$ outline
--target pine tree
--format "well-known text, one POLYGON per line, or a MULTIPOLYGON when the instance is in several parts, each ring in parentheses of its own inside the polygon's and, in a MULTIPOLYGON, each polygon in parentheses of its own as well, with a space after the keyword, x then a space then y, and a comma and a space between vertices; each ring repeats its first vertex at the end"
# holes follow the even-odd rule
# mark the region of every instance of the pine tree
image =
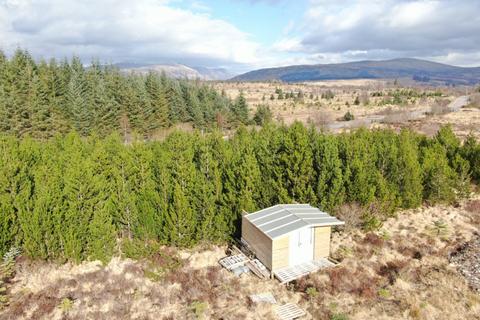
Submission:
POLYGON ((322 209, 330 211, 336 206, 343 203, 345 198, 345 192, 342 168, 342 162, 339 156, 338 144, 335 137, 322 134, 316 138, 314 149, 314 160, 313 164, 315 168, 317 180, 316 183, 316 196, 318 204, 322 209))
POLYGON ((283 139, 281 142, 279 153, 277 154, 276 169, 275 176, 277 181, 276 188, 279 198, 279 202, 286 203, 294 201, 302 203, 307 203, 314 200, 314 194, 312 185, 313 169, 313 157, 308 130, 300 122, 295 122, 290 128, 284 130, 283 139))
POLYGON ((422 170, 424 174, 423 181, 424 179, 424 199, 428 200, 430 203, 443 202, 451 203, 455 197, 454 189, 455 181, 454 176, 455 174, 448 163, 447 151, 445 149, 440 143, 433 143, 422 148, 422 170))
POLYGON ((232 107, 232 111, 234 119, 234 122, 245 124, 248 122, 248 108, 245 97, 244 96, 242 91, 236 99, 232 107))
POLYGON ((88 236, 88 255, 91 260, 99 260, 107 264, 114 254, 116 242, 116 230, 112 221, 112 212, 116 210, 115 203, 108 199, 102 206, 95 211, 89 225, 88 236))
POLYGON ((175 183, 171 202, 165 224, 164 231, 165 233, 169 234, 170 243, 177 246, 188 246, 192 245, 195 231, 195 221, 193 211, 186 195, 183 189, 179 183, 175 183))
POLYGON ((155 129, 159 127, 167 127, 169 124, 169 108, 168 104, 163 87, 161 85, 159 78, 152 73, 149 73, 145 79, 145 83, 146 91, 150 100, 150 107, 152 108, 152 112, 149 117, 144 120, 152 125, 147 129, 151 130, 155 129))
POLYGON ((15 205, 15 201, 17 193, 20 188, 20 176, 22 172, 22 161, 19 157, 19 142, 12 137, 8 137, 0 136, 0 148, 3 152, 0 152, 0 235, 0 255, 3 255, 9 248, 15 244, 15 237, 18 241, 17 235, 19 232, 19 226, 17 216, 17 210, 15 205))
POLYGON ((461 154, 463 158, 469 161, 470 172, 472 179, 476 181, 477 183, 480 182, 480 145, 477 141, 474 135, 470 134, 465 141, 461 149, 461 154))
POLYGON ((398 187, 401 200, 401 206, 404 208, 413 208, 419 206, 422 201, 423 186, 422 181, 422 169, 419 162, 418 155, 418 151, 414 136, 408 131, 402 130, 399 137, 399 148, 397 161, 395 161, 396 166, 393 177, 398 187))
POLYGON ((219 161, 223 160, 222 152, 223 146, 223 142, 219 133, 204 139, 199 139, 195 157, 198 168, 198 180, 195 197, 197 201, 196 210, 198 214, 199 225, 197 231, 197 240, 202 241, 214 241, 225 240, 228 233, 227 221, 222 213, 219 209, 219 205, 221 200, 222 186, 222 172, 219 161))

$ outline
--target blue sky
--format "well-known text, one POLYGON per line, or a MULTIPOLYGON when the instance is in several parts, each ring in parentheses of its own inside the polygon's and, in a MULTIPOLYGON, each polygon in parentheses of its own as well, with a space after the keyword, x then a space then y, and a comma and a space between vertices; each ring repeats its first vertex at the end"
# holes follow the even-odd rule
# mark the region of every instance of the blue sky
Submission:
POLYGON ((235 26, 239 29, 244 31, 252 36, 253 40, 267 46, 281 40, 282 34, 288 31, 293 32, 291 25, 300 20, 307 8, 308 1, 247 1, 249 0, 241 1, 227 0, 221 1, 218 0, 214 1, 182 1, 177 3, 178 6, 187 9, 203 11, 209 14, 213 17, 227 21, 235 26))
POLYGON ((415 57, 464 66, 480 66, 480 0, 302 0, 298 1, 272 0, 89 0, 76 1, 56 0, 0 0, 0 49, 9 54, 18 47, 27 49, 36 57, 42 58, 80 56, 86 63, 93 58, 106 62, 128 62, 142 64, 178 63, 194 66, 223 67, 237 73, 257 68, 301 64, 331 63, 370 59, 387 59, 401 57, 415 57))

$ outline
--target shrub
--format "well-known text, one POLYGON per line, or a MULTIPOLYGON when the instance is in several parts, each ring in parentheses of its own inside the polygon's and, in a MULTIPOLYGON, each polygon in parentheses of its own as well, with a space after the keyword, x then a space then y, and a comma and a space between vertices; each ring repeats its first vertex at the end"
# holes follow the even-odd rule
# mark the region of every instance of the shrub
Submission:
POLYGON ((409 261, 403 260, 392 260, 394 261, 390 261, 385 264, 380 266, 377 271, 377 274, 387 279, 389 284, 392 285, 395 283, 401 271, 407 266, 408 262, 409 261))
POLYGON ((330 320, 349 320, 348 316, 346 314, 340 313, 335 313, 337 314, 332 314, 330 318, 330 320))
POLYGON ((335 210, 334 208, 334 213, 336 217, 345 222, 345 226, 344 227, 346 231, 354 229, 361 227, 362 223, 362 218, 364 211, 362 207, 357 203, 349 203, 338 206, 335 210))
POLYGON ((382 298, 386 298, 390 297, 391 294, 389 290, 384 288, 382 288, 378 290, 378 296, 382 298))
POLYGON ((319 293, 315 287, 308 287, 305 292, 306 292, 307 296, 308 296, 310 301, 312 301, 318 294, 319 293))
POLYGON ((73 306, 73 300, 71 298, 67 297, 63 299, 62 300, 60 304, 60 308, 63 312, 67 312, 71 310, 73 306))
POLYGON ((372 232, 368 232, 370 233, 367 233, 363 240, 363 243, 368 244, 370 244, 374 246, 379 247, 383 245, 384 241, 381 237, 376 234, 372 232))
POLYGON ((258 125, 263 125, 267 123, 272 121, 273 117, 273 114, 269 106, 264 105, 260 105, 257 109, 253 118, 254 122, 258 125))
POLYGON ((204 314, 208 307, 208 304, 204 302, 198 301, 193 301, 190 305, 189 307, 191 311, 192 311, 196 318, 197 319, 204 319, 204 314))
POLYGON ((343 121, 350 121, 355 119, 354 115, 349 111, 347 111, 342 118, 343 121))

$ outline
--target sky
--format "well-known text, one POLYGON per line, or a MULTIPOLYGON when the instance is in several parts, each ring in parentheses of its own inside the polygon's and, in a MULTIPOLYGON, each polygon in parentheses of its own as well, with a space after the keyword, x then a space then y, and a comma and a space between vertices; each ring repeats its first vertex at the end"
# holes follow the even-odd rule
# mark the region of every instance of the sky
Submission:
POLYGON ((106 63, 126 63, 149 64, 176 63, 197 66, 226 68, 237 73, 259 68, 301 64, 336 63, 371 59, 376 60, 403 57, 421 58, 461 66, 480 66, 480 0, 239 0, 81 0, 77 1, 55 0, 0 0, 0 49, 10 55, 16 48, 27 49, 34 57, 47 59, 79 56, 86 64, 94 58, 106 63))

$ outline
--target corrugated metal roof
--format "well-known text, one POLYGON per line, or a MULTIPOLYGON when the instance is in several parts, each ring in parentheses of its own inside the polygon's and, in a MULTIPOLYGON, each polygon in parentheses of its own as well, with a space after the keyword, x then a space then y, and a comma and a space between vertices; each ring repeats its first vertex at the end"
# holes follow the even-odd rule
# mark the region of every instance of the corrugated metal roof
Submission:
POLYGON ((308 226, 314 227, 319 226, 326 226, 343 225, 344 223, 336 218, 308 204, 280 204, 256 212, 245 215, 245 218, 253 224, 269 237, 272 239, 282 236, 295 230, 308 226))

